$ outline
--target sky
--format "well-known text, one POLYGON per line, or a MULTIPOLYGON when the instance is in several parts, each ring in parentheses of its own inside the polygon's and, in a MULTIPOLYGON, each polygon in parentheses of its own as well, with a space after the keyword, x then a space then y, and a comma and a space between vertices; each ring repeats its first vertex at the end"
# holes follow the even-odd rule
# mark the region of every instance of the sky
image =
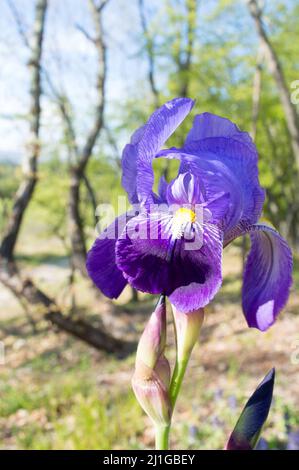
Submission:
MULTIPOLYGON (((94 87, 96 72, 95 50, 93 46, 78 29, 79 25, 92 32, 92 25, 86 0, 50 0, 47 14, 43 60, 46 69, 57 87, 66 91, 72 102, 76 111, 80 110, 80 114, 85 116, 79 124, 82 135, 90 123, 86 116, 91 116, 94 99, 94 87)), ((27 125, 24 118, 28 109, 28 71, 26 67, 28 52, 20 35, 7 0, 0 0, 0 159, 18 161, 23 157, 24 142, 27 134, 27 125)), ((134 86, 134 81, 146 72, 146 63, 140 57, 136 60, 140 47, 135 39, 140 33, 139 19, 135 1, 129 2, 125 0, 110 0, 104 12, 104 27, 108 53, 107 103, 122 101, 123 96, 134 86)), ((48 124, 43 129, 44 138, 50 142, 57 132, 58 119, 55 106, 47 90, 43 99, 43 121, 48 124)), ((33 22, 34 0, 12 0, 19 15, 24 31, 29 32, 33 22)))
MULTIPOLYGON (((43 64, 57 88, 62 88, 66 92, 74 107, 78 135, 83 138, 91 125, 93 105, 95 97, 96 60, 94 47, 78 29, 78 25, 92 32, 92 23, 87 0, 49 0, 49 7, 47 13, 43 59, 43 64)), ((32 26, 35 0, 0 0, 0 160, 21 161, 24 156, 24 151, 28 130, 25 118, 28 108, 28 71, 26 65, 28 58, 28 51, 18 31, 9 3, 14 4, 24 31, 29 34, 32 26)), ((146 57, 142 53, 142 38, 139 14, 137 7, 138 0, 109 0, 104 12, 104 26, 108 65, 106 117, 110 120, 117 119, 118 111, 124 104, 126 98, 136 95, 141 88, 144 97, 144 87, 148 86, 146 57)), ((253 54, 257 43, 255 31, 245 6, 245 0, 239 0, 237 9, 218 22, 211 23, 209 19, 217 7, 229 0, 199 0, 199 39, 208 40, 216 34, 226 40, 231 35, 240 34, 240 50, 234 52, 242 55, 247 47, 249 54, 253 54)), ((45 83, 45 92, 43 96, 42 130, 43 154, 50 152, 54 144, 59 138, 61 127, 56 107, 45 83)), ((166 6, 166 0, 146 0, 147 14, 158 26, 155 40, 159 42, 159 28, 168 27, 163 20, 163 10, 166 6)), ((286 6, 296 0, 272 1, 267 2, 270 8, 282 3, 286 6)), ((161 70, 158 76, 159 88, 163 88, 166 79, 161 70)), ((119 142, 121 147, 126 142, 119 142)))

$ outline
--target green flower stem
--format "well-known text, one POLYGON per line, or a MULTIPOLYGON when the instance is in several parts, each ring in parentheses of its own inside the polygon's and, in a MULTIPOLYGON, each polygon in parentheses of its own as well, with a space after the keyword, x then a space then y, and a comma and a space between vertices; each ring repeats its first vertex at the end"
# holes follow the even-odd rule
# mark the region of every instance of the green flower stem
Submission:
POLYGON ((169 439, 170 425, 166 426, 161 425, 157 425, 155 431, 155 446, 156 450, 168 450, 169 446, 169 439))
MULTIPOLYGON (((177 398, 179 394, 191 353, 199 335, 200 329, 202 325, 204 317, 204 313, 203 308, 186 314, 182 314, 173 309, 173 315, 176 344, 176 362, 169 389, 169 397, 171 408, 171 416, 173 413, 177 398)), ((167 450, 168 448, 169 434, 171 426, 171 420, 169 424, 161 428, 161 425, 157 425, 156 430, 156 449, 163 450, 167 450)))
POLYGON ((170 399, 173 411, 175 406, 176 402, 182 383, 188 363, 189 359, 189 357, 188 357, 176 362, 175 366, 170 387, 170 399))
MULTIPOLYGON (((174 410, 175 405, 182 383, 186 369, 190 357, 188 357, 181 361, 177 361, 175 367, 173 374, 169 392, 170 396, 171 406, 172 404, 172 410, 174 410)), ((169 435, 171 427, 171 423, 167 426, 156 425, 156 450, 168 450, 169 446, 169 435)))

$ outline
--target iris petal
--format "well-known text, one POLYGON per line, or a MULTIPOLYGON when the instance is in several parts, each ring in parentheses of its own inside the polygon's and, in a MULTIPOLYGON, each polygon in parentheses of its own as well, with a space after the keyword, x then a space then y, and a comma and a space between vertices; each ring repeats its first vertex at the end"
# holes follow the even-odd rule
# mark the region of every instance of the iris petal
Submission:
POLYGON ((118 232, 121 227, 121 218, 118 218, 96 239, 90 251, 88 252, 86 266, 88 274, 98 288, 109 298, 117 298, 121 293, 127 283, 127 282, 122 273, 117 267, 115 259, 115 247, 118 236, 118 232))
POLYGON ((127 191, 129 199, 131 203, 142 202, 146 202, 151 193, 154 179, 152 168, 152 161, 158 151, 187 115, 193 107, 194 101, 187 98, 176 98, 166 103, 152 114, 147 123, 134 134, 131 140, 131 143, 126 146, 123 152, 122 161, 122 168, 123 172, 122 179, 123 188, 127 191))
MULTIPOLYGON (((257 224, 250 226, 237 227, 234 232, 234 237, 249 233, 252 245, 246 264, 244 274, 242 294, 242 304, 245 317, 249 326, 257 328, 262 331, 267 330, 275 321, 279 313, 287 302, 292 281, 292 253, 286 241, 282 238, 278 232, 271 227, 263 224, 257 224)), ((233 239, 231 235, 229 240, 224 241, 226 244, 233 239)))
POLYGON ((255 146, 249 134, 240 130, 237 125, 232 122, 228 119, 207 112, 195 116, 192 128, 188 134, 185 143, 184 148, 194 148, 198 142, 208 138, 221 137, 231 138, 247 146, 251 153, 253 158, 257 159, 257 154, 255 146))
POLYGON ((191 204, 193 205, 202 202, 202 197, 200 189, 200 182, 198 178, 190 172, 186 172, 179 175, 168 187, 167 196, 167 200, 169 204, 191 204))
POLYGON ((116 257, 118 268, 124 272, 124 276, 132 286, 140 290, 154 294, 164 293, 169 296, 171 302, 182 312, 187 312, 202 307, 208 303, 218 290, 221 284, 222 241, 220 232, 216 226, 211 224, 206 224, 203 229, 203 238, 201 248, 190 250, 192 242, 187 242, 181 239, 173 240, 171 236, 171 216, 165 214, 164 219, 159 213, 156 217, 151 214, 143 214, 132 219, 125 233, 118 241, 116 245, 116 257), (136 237, 136 232, 144 234, 144 238, 136 237), (157 238, 150 236, 150 232, 155 233, 157 238), (153 219, 158 223, 154 228, 153 219))
POLYGON ((180 170, 180 176, 188 172, 197 177, 200 182, 200 190, 204 201, 208 203, 217 200, 222 193, 223 197, 219 202, 223 210, 218 210, 217 205, 212 205, 218 212, 217 218, 217 222, 221 222, 221 228, 226 231, 231 227, 237 225, 241 218, 243 213, 244 199, 243 189, 238 179, 226 165, 217 159, 210 159, 198 158, 198 156, 186 153, 178 149, 169 149, 158 152, 157 158, 177 159, 181 161, 180 170))
POLYGON ((259 184, 258 177, 258 170, 257 166, 258 156, 256 148, 249 134, 240 130, 236 125, 227 119, 208 113, 204 113, 195 117, 193 126, 186 139, 184 146, 184 150, 198 155, 203 158, 217 158, 225 164, 237 178, 242 189, 243 195, 243 209, 242 218, 252 223, 256 223, 261 213, 265 195, 259 184))
POLYGON ((205 182, 211 197, 214 183, 216 192, 220 191, 219 179, 222 173, 224 186, 222 190, 230 194, 230 208, 227 212, 223 226, 224 230, 230 230, 240 221, 246 221, 251 224, 256 223, 261 213, 265 195, 264 191, 259 185, 257 163, 258 155, 254 144, 248 134, 239 130, 237 126, 227 119, 208 113, 196 116, 191 130, 182 149, 172 149, 158 152, 158 157, 177 158, 182 161, 180 172, 185 172, 191 165, 196 172, 196 167, 206 175, 205 182), (213 167, 210 172, 207 168, 208 162, 213 167), (187 157, 189 153, 189 162, 187 157), (196 157, 198 161, 196 166, 196 157))

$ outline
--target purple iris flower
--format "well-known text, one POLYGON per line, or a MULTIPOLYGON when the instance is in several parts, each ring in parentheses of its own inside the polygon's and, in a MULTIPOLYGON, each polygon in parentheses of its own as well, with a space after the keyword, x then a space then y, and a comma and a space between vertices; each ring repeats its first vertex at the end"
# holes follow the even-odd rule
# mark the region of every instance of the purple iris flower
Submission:
POLYGON ((219 290, 222 280, 222 249, 236 238, 249 233, 251 240, 251 248, 245 267, 242 294, 242 306, 248 325, 263 330, 270 327, 287 301, 292 279, 292 254, 286 242, 273 227, 257 223, 262 211, 265 194, 259 183, 257 163, 258 157, 256 149, 249 135, 227 119, 208 113, 196 115, 191 129, 182 148, 162 149, 166 141, 193 108, 194 101, 187 98, 177 98, 166 103, 152 114, 147 123, 133 134, 131 141, 124 149, 122 159, 122 184, 128 194, 130 203, 139 207, 139 211, 127 214, 119 218, 104 231, 95 242, 88 255, 87 270, 97 287, 108 297, 117 298, 128 283, 140 291, 156 294, 164 293, 179 311, 186 313, 207 305, 219 290), (181 163, 177 177, 169 183, 162 177, 159 184, 158 194, 153 193, 154 177, 152 163, 155 158, 176 159, 181 163), (147 234, 140 238, 137 233, 147 234))

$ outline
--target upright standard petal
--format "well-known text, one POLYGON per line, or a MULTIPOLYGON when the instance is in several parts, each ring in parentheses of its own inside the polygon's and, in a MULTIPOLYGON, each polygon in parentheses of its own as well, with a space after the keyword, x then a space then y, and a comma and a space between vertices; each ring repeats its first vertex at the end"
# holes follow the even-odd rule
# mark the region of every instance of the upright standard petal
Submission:
MULTIPOLYGON (((276 230, 269 226, 264 224, 256 224, 251 226, 241 226, 234 231, 234 237, 248 233, 250 234, 252 246, 246 262, 244 274, 242 293, 242 304, 244 313, 249 326, 257 328, 262 331, 267 330, 275 321, 279 313, 286 303, 288 298, 290 289, 292 282, 292 253, 287 243, 276 230)), ((230 239, 225 240, 225 245, 233 239, 232 234, 230 234, 230 239)))
POLYGON ((119 231, 123 231, 123 223, 125 222, 126 216, 124 215, 114 221, 95 241, 87 256, 86 268, 90 277, 98 288, 109 298, 117 298, 121 293, 127 283, 127 282, 122 273, 117 267, 115 257, 115 246, 119 231))
MULTIPOLYGON (((156 158, 178 159, 181 162, 180 167, 178 181, 185 173, 190 173, 196 178, 200 185, 200 199, 207 204, 212 204, 215 208, 213 201, 219 200, 218 206, 218 213, 217 222, 222 230, 235 226, 239 222, 242 217, 244 204, 243 190, 238 179, 228 167, 218 159, 212 159, 200 158, 195 155, 189 154, 179 149, 172 148, 158 152, 156 158), (220 205, 222 205, 223 210, 219 211, 220 205)), ((168 196, 171 189, 169 187, 168 196)))
POLYGON ((185 118, 194 105, 194 101, 188 98, 176 98, 166 103, 152 114, 147 123, 134 134, 130 143, 124 148, 122 159, 122 168, 123 172, 122 181, 123 187, 127 191, 130 202, 133 203, 140 202, 145 203, 151 194, 154 178, 152 167, 152 161, 158 151, 170 136, 185 118))
MULTIPOLYGON (((238 181, 241 192, 242 212, 240 220, 246 221, 252 224, 256 223, 261 213, 265 195, 263 190, 260 186, 258 178, 258 170, 257 165, 258 155, 254 144, 248 133, 240 131, 236 125, 227 119, 208 113, 204 113, 195 117, 193 126, 186 139, 184 146, 184 151, 197 155, 202 158, 211 160, 216 159, 224 163, 238 181)), ((231 229, 236 223, 234 216, 236 210, 233 204, 227 215, 226 226, 227 230, 231 229)), ((236 191, 233 187, 231 191, 236 191)))
POLYGON ((200 183, 199 179, 190 172, 178 174, 178 177, 169 184, 167 192, 167 200, 168 204, 189 204, 194 205, 203 201, 203 198, 200 189, 200 183))

